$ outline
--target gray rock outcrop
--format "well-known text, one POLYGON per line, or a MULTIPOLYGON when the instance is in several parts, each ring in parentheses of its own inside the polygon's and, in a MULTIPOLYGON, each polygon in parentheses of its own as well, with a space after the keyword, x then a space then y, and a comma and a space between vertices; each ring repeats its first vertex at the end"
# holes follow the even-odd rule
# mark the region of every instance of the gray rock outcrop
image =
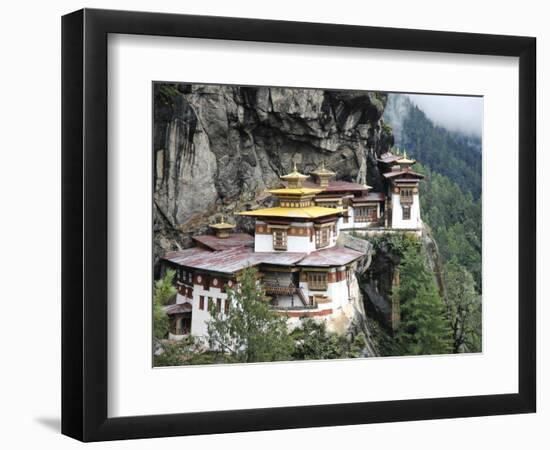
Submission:
MULTIPOLYGON (((380 122, 387 98, 385 94, 361 91, 338 91, 311 89, 175 84, 157 83, 154 87, 154 201, 155 259, 168 250, 190 246, 192 234, 207 232, 209 223, 216 214, 230 214, 259 205, 268 205, 271 200, 265 191, 279 184, 279 176, 289 171, 295 161, 301 173, 310 173, 323 162, 337 173, 336 179, 365 182, 381 191, 382 183, 375 161, 376 155, 388 150, 393 143, 393 135, 380 122)), ((251 221, 235 216, 240 231, 251 231, 251 221)))

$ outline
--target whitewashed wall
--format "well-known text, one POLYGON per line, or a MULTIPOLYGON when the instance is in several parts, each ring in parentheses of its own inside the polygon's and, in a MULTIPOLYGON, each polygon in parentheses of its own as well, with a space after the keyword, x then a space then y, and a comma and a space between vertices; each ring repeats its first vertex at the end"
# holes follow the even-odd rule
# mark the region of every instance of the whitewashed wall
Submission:
POLYGON ((193 291, 192 313, 191 328, 191 334, 196 337, 205 337, 208 335, 207 328, 207 322, 212 318, 208 310, 208 298, 211 297, 215 303, 217 298, 222 299, 222 310, 224 307, 227 296, 227 293, 222 293, 220 289, 212 287, 208 290, 204 290, 203 286, 195 284, 193 291), (199 309, 201 295, 204 296, 204 310, 199 309))
MULTIPOLYGON (((339 229, 344 230, 360 229, 368 226, 373 222, 355 222, 355 210, 351 205, 348 209, 348 223, 344 223, 343 217, 339 218, 338 223, 339 229)), ((380 203, 376 202, 377 212, 377 217, 379 218, 381 214, 381 208, 380 203)))
POLYGON ((349 301, 348 290, 347 285, 347 281, 345 278, 344 280, 328 284, 327 296, 331 297, 332 301, 329 305, 334 310, 338 309, 350 302, 349 301))
MULTIPOLYGON (((309 253, 317 250, 314 235, 312 239, 308 235, 301 236, 291 235, 287 235, 287 252, 298 252, 309 253)), ((283 250, 275 250, 273 247, 273 238, 272 234, 263 234, 255 233, 255 252, 262 252, 285 251, 283 250)), ((342 219, 337 220, 337 230, 336 234, 332 233, 329 240, 329 244, 322 248, 329 248, 335 246, 337 240, 339 227, 342 219)), ((291 227, 301 227, 305 228, 313 225, 312 221, 307 223, 291 223, 291 227)))
POLYGON ((413 195, 413 202, 411 205, 411 216, 410 220, 402 220, 402 209, 400 201, 400 194, 394 194, 391 196, 392 208, 392 228, 402 229, 406 229, 419 228, 421 224, 419 201, 419 197, 417 193, 413 195))

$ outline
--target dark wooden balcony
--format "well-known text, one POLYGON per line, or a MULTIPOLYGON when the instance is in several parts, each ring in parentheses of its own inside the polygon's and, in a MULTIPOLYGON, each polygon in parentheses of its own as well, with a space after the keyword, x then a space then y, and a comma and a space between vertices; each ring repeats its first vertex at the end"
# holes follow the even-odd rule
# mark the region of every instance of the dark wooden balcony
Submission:
MULTIPOLYGON (((302 289, 293 285, 287 286, 280 286, 273 283, 264 285, 264 287, 266 294, 276 297, 277 296, 285 295, 292 296, 297 295, 303 305, 295 309, 302 309, 305 307, 312 307, 312 304, 308 298, 304 294, 302 289)), ((272 306, 277 307, 276 304, 272 306)))

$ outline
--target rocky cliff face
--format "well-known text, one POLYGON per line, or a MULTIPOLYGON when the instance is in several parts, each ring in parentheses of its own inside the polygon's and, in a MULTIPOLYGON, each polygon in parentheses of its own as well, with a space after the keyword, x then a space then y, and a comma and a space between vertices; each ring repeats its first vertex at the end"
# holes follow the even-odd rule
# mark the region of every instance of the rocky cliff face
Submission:
MULTIPOLYGON (((392 309, 392 299, 399 286, 399 267, 402 258, 400 250, 395 248, 390 240, 379 239, 370 252, 368 270, 359 274, 359 283, 363 298, 365 310, 380 323, 391 329, 392 309)), ((439 293, 444 300, 446 299, 446 292, 444 280, 442 274, 442 263, 437 244, 428 227, 425 223, 420 240, 426 260, 427 265, 433 273, 434 279, 438 287, 439 293)))
MULTIPOLYGON (((367 183, 377 190, 383 188, 374 158, 394 144, 391 132, 381 121, 387 97, 377 92, 281 88, 198 85, 157 83, 154 88, 154 200, 155 258, 170 249, 189 246, 192 234, 207 232, 207 226, 214 216, 221 213, 230 215, 241 210, 270 203, 265 190, 278 184, 280 175, 287 173, 296 161, 300 172, 307 173, 318 167, 323 160, 337 175, 337 179, 367 183)), ((250 231, 251 223, 240 217, 237 222, 239 229, 250 231)))
POLYGON ((401 261, 401 254, 386 242, 380 241, 376 247, 371 257, 371 263, 367 271, 362 274, 359 279, 360 286, 363 296, 365 310, 369 312, 369 316, 374 317, 381 323, 391 329, 392 303, 393 291, 396 286, 398 268, 401 261))

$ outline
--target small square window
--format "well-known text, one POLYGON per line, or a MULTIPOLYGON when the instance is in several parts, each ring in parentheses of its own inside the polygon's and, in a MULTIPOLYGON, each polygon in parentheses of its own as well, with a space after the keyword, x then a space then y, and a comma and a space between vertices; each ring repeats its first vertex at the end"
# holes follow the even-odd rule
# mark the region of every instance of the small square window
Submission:
POLYGON ((273 231, 273 248, 276 250, 287 250, 287 230, 275 229, 273 231))

